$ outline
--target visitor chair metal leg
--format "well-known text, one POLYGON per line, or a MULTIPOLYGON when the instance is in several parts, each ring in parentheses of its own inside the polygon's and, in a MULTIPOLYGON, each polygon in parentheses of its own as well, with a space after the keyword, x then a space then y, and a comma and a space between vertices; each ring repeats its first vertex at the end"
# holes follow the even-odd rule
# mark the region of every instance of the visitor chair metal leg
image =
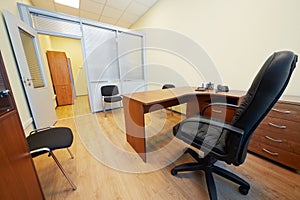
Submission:
POLYGON ((59 162, 55 155, 54 155, 52 151, 49 152, 49 153, 52 157, 60 169, 61 171, 64 175, 70 184, 73 190, 76 190, 77 188, 70 178, 69 177, 66 172, 63 168, 61 164, 59 162))
POLYGON ((74 159, 74 157, 72 153, 68 147, 67 149, 70 155, 71 159, 74 159))

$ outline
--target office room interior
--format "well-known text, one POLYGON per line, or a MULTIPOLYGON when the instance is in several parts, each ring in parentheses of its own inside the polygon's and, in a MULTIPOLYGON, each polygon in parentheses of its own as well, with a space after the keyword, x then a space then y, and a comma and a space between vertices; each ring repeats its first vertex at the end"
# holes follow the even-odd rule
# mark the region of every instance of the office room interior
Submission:
MULTIPOLYGON (((2 18, 0 22, 0 49, 22 131, 17 137, 27 145, 21 150, 11 150, 7 146, 15 147, 14 138, 1 142, 1 176, 6 177, 0 180, 0 198, 23 199, 217 199, 208 190, 204 171, 193 171, 174 174, 170 172, 174 167, 184 163, 197 162, 189 155, 184 153, 184 149, 190 146, 173 135, 173 126, 190 117, 190 113, 201 112, 200 106, 194 111, 189 110, 186 98, 149 107, 142 109, 142 127, 136 128, 137 132, 145 133, 143 153, 138 155, 135 140, 128 139, 128 127, 131 123, 125 118, 132 114, 126 102, 135 98, 134 94, 149 94, 152 100, 158 94, 167 101, 168 95, 175 96, 202 93, 195 88, 212 83, 213 90, 209 90, 208 95, 221 95, 223 100, 239 105, 254 79, 268 58, 275 52, 287 51, 300 55, 300 0, 234 0, 222 1, 186 0, 80 0, 80 10, 56 3, 36 0, 2 0, 0 4, 2 18), (37 55, 47 90, 47 100, 35 90, 36 99, 31 102, 28 91, 29 80, 23 76, 16 48, 19 44, 13 39, 12 28, 8 24, 17 20, 22 22, 36 31, 39 50, 37 55), (74 139, 69 149, 74 156, 73 160, 64 148, 55 150, 54 153, 67 174, 67 180, 48 153, 31 158, 26 140, 33 130, 50 126, 71 128, 74 139), (50 52, 61 53, 66 57, 71 96, 70 100, 67 92, 58 93, 50 64, 50 52), (105 114, 101 90, 103 85, 117 85, 124 101, 121 105, 117 102, 109 104, 105 114), (68 22, 77 21, 78 28, 67 30, 72 26, 58 27, 50 26, 62 20, 43 26, 44 14, 29 15, 34 12, 46 13, 57 18, 63 17, 68 22), (31 167, 31 175, 23 176, 26 171, 17 171, 20 167, 17 160, 25 158, 31 167), (104 58, 106 63, 102 72, 97 72, 98 59, 104 58), (228 86, 229 92, 217 92, 217 85, 228 86), (163 84, 172 84, 176 87, 162 91, 163 84), (100 41, 111 33, 114 39, 100 41), (117 15, 116 19, 104 15, 107 9, 108 14, 117 15), (140 15, 128 13, 131 9, 140 15), (106 51, 102 55, 94 54, 106 51), (76 29, 81 33, 71 32, 76 29), (43 119, 36 119, 41 114, 43 119), (107 31, 102 36, 102 30, 107 31), (105 58, 112 55, 112 59, 105 58)), ((300 114, 300 70, 296 67, 282 95, 264 118, 273 122, 262 121, 254 132, 245 161, 237 166, 219 160, 215 164, 235 174, 250 183, 250 188, 246 195, 239 191, 239 185, 214 173, 214 180, 218 199, 300 199, 300 138, 299 134, 300 114), (274 131, 272 126, 277 126, 282 132, 274 131), (280 112, 284 113, 282 117, 278 117, 280 112)), ((1 128, 10 111, 0 113, 1 128)), ((10 135, 9 129, 2 129, 0 135, 10 135)))

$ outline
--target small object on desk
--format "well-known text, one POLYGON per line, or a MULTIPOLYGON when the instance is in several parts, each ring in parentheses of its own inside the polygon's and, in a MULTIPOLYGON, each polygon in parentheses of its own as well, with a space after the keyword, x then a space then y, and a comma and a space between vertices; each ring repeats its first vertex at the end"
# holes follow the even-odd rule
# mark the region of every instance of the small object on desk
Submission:
POLYGON ((210 82, 208 83, 202 83, 202 86, 196 88, 195 91, 200 91, 213 90, 214 88, 214 84, 210 82))
POLYGON ((214 84, 211 82, 207 82, 209 83, 202 83, 202 87, 206 89, 207 90, 213 90, 214 88, 214 84))
POLYGON ((197 91, 206 91, 206 88, 202 87, 198 87, 194 90, 197 91))
POLYGON ((206 89, 209 90, 213 90, 214 88, 214 84, 211 82, 210 82, 206 84, 206 89))
POLYGON ((229 92, 229 87, 225 85, 218 85, 217 88, 216 92, 229 92))

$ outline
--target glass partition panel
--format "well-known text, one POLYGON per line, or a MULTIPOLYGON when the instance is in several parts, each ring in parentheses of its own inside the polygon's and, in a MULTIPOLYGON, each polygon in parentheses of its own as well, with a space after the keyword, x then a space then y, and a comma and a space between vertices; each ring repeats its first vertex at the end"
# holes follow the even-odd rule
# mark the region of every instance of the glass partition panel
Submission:
POLYGON ((44 81, 41 70, 36 53, 36 52, 33 39, 35 39, 31 35, 21 29, 19 29, 21 40, 23 45, 26 58, 28 65, 34 88, 40 88, 45 86, 44 81))
POLYGON ((143 58, 143 40, 142 36, 135 35, 128 33, 122 32, 118 32, 118 44, 119 62, 121 75, 121 79, 126 81, 127 80, 142 80, 144 79, 143 58))
POLYGON ((73 21, 60 18, 53 17, 35 13, 31 13, 31 17, 33 26, 35 29, 45 31, 58 33, 63 34, 68 34, 72 35, 81 36, 80 23, 78 22, 73 21))
POLYGON ((90 25, 85 25, 84 23, 83 28, 83 33, 85 53, 85 65, 87 66, 87 70, 89 77, 90 82, 95 81, 100 81, 119 80, 119 70, 117 54, 116 31, 102 28, 90 25))

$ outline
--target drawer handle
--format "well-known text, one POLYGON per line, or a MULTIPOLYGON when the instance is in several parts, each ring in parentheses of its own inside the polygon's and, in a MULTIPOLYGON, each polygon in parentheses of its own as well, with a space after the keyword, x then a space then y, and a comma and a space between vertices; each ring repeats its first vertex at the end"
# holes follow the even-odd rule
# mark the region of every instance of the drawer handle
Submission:
POLYGON ((282 126, 274 124, 270 122, 268 124, 271 126, 282 129, 286 129, 286 126, 282 125, 282 126))
POLYGON ((272 110, 276 112, 282 113, 285 114, 290 114, 291 112, 292 111, 285 110, 281 110, 273 108, 272 110))
POLYGON ((279 154, 280 153, 272 152, 264 148, 262 150, 267 153, 273 156, 278 156, 279 154))
POLYGON ((212 109, 212 112, 218 113, 222 113, 222 111, 220 110, 216 110, 212 109))
POLYGON ((275 139, 269 136, 266 136, 264 137, 270 140, 275 142, 282 143, 283 141, 284 140, 276 139, 275 139))

